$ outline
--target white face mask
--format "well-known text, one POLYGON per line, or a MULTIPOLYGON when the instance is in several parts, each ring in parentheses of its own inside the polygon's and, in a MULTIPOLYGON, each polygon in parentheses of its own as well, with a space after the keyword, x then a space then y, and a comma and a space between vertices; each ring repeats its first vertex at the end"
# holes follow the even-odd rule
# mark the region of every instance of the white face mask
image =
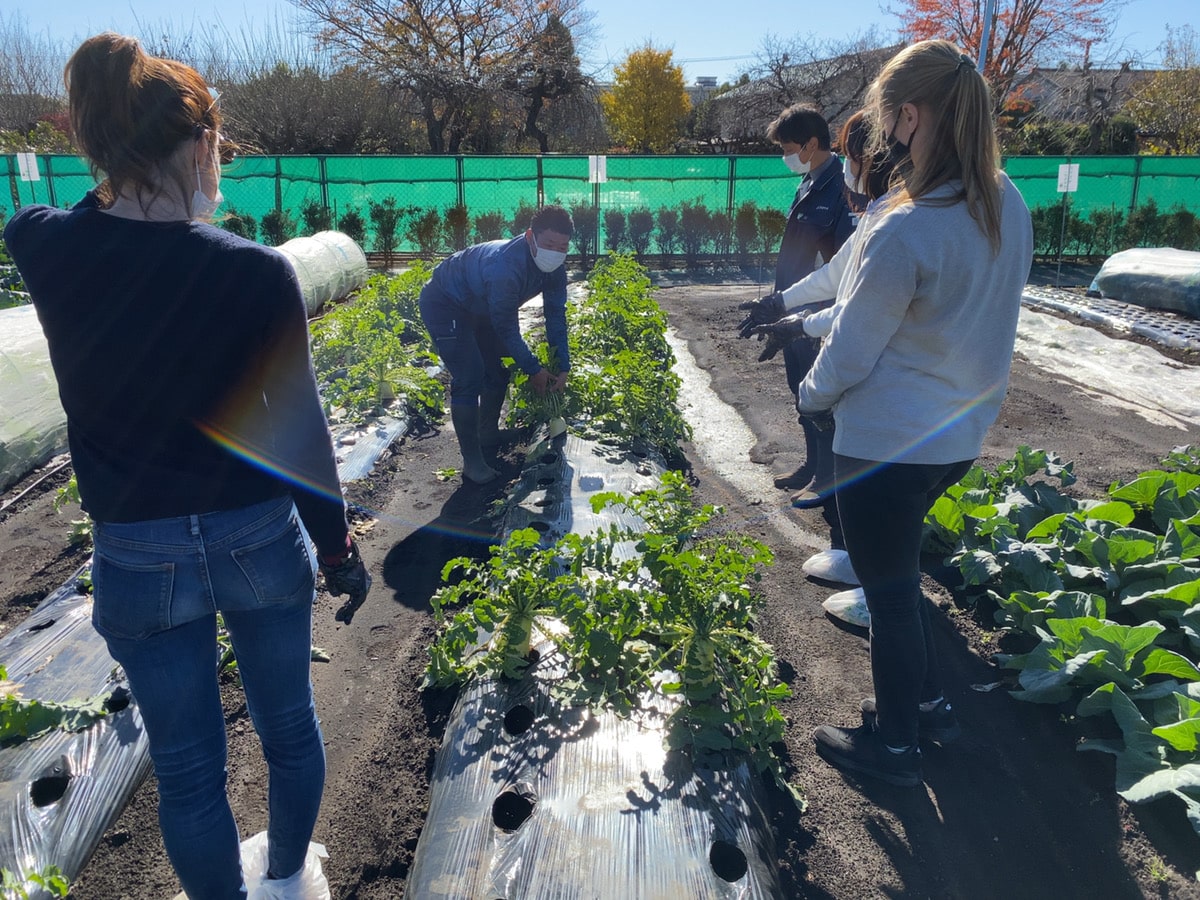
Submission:
POLYGON ((804 175, 808 173, 810 169, 810 163, 801 162, 800 158, 798 153, 785 154, 782 158, 784 163, 787 168, 796 174, 800 175, 804 175))
POLYGON ((218 186, 215 197, 210 197, 203 192, 198 162, 196 166, 197 188, 193 194, 191 206, 193 218, 207 221, 211 220, 214 214, 223 201, 223 196, 218 186))
POLYGON ((538 269, 546 274, 552 272, 564 264, 567 254, 562 251, 554 251, 538 246, 535 236, 532 241, 535 252, 533 259, 538 269))
POLYGON ((852 193, 865 194, 865 185, 863 185, 861 176, 854 175, 852 168, 852 162, 849 156, 845 157, 843 166, 845 183, 847 187, 852 193))

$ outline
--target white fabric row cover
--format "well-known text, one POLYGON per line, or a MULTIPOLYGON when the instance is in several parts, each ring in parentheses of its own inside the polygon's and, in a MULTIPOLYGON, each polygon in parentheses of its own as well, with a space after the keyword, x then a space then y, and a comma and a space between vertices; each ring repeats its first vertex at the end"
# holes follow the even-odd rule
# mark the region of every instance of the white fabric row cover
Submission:
POLYGON ((1200 320, 1200 252, 1178 250, 1171 248, 1138 248, 1115 253, 1104 262, 1091 285, 1091 290, 1105 297, 1148 308, 1174 311, 1200 320))
POLYGON ((296 238, 286 242, 277 248, 291 263, 297 274, 310 318, 323 305, 340 299, 364 285, 368 276, 367 257, 357 243, 347 235, 334 231, 323 231, 308 237, 296 238))
POLYGON ((0 310, 0 490, 5 489, 64 449, 67 441, 66 416, 58 397, 57 385, 50 362, 47 343, 33 307, 27 305, 0 310))

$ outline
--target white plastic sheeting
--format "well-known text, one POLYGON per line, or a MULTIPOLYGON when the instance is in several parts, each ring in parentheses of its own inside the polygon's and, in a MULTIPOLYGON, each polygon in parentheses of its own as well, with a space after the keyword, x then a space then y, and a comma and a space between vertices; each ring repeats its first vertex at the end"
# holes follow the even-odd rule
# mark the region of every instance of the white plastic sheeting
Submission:
MULTIPOLYGON (((654 697, 655 707, 636 720, 561 704, 551 694, 551 686, 564 675, 563 663, 548 640, 540 642, 540 658, 518 682, 477 681, 462 690, 435 761, 429 810, 405 893, 423 900, 550 900, 557 897, 602 900, 764 900, 780 896, 773 836, 759 794, 763 782, 743 764, 723 771, 693 767, 685 757, 664 750, 664 724, 673 707, 674 698, 654 697)), ((590 498, 599 491, 631 493, 657 486, 663 465, 646 458, 567 435, 535 446, 510 504, 504 531, 533 526, 550 542, 565 532, 589 533, 629 517, 613 508, 592 512, 590 498)))
POLYGON ((1117 253, 1106 259, 1090 287, 1105 297, 1140 306, 1174 311, 1200 319, 1200 253, 1169 248, 1136 248, 1117 253))
POLYGON ((65 448, 67 442, 66 415, 59 401, 57 385, 50 362, 47 343, 32 305, 0 310, 0 490, 5 489, 65 448))
POLYGON ((337 231, 323 231, 310 236, 292 239, 277 248, 291 263, 297 274, 308 313, 310 317, 324 304, 340 299, 364 285, 368 276, 368 267, 365 253, 351 237, 337 231))

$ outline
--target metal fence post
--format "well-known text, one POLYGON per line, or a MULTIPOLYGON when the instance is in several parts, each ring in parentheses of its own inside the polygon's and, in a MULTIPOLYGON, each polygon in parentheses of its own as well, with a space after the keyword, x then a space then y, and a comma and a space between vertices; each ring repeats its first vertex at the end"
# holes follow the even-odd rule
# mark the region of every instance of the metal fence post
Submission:
POLYGON ((322 206, 327 209, 329 208, 329 202, 327 172, 326 157, 322 155, 318 159, 320 185, 321 199, 322 206))
POLYGON ((1140 155, 1135 158, 1135 167, 1130 210, 1131 215, 1136 209, 1139 190, 1142 164, 1142 158, 1140 155))
POLYGON ((727 199, 727 214, 732 224, 734 215, 737 156, 729 156, 729 179, 727 199))
POLYGON ((275 206, 276 210, 282 212, 282 174, 281 157, 275 156, 275 206))

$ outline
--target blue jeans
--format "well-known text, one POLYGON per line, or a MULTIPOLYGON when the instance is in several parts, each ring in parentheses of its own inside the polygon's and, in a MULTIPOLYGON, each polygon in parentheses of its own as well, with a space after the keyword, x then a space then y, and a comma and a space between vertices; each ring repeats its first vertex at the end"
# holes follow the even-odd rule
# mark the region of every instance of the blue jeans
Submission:
POLYGON ((324 750, 309 677, 316 557, 290 498, 280 498, 241 509, 132 523, 96 523, 95 532, 93 624, 126 674, 146 731, 158 783, 160 824, 166 850, 190 900, 223 900, 246 897, 240 865, 238 832, 226 795, 226 732, 217 676, 216 613, 221 612, 236 655, 250 715, 269 767, 269 871, 272 877, 288 877, 303 864, 320 804, 325 772, 324 750))
POLYGON ((970 470, 971 460, 945 464, 888 464, 835 455, 837 506, 851 563, 861 583, 871 617, 870 652, 879 733, 890 747, 903 747, 918 743, 918 704, 942 696, 929 607, 920 590, 920 562, 924 518, 935 501, 970 470))
POLYGON ((478 406, 480 396, 486 392, 503 392, 507 387, 510 377, 501 359, 505 354, 491 322, 487 317, 467 315, 455 310, 450 300, 427 284, 420 294, 419 303, 422 319, 434 343, 440 358, 451 375, 450 398, 453 405, 478 406))

